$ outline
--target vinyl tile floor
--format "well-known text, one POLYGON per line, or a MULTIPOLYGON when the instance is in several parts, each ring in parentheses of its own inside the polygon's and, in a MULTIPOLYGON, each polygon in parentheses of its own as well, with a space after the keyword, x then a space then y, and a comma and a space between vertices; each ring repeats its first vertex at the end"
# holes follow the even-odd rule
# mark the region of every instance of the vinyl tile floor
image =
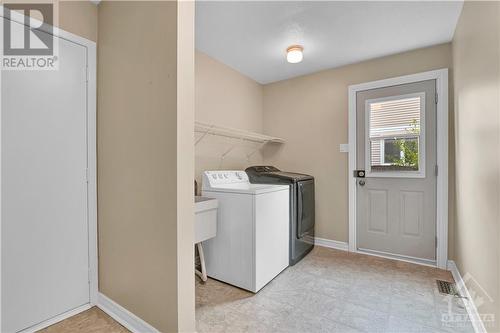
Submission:
POLYGON ((254 294, 212 279, 204 283, 197 279, 196 288, 196 319, 197 331, 201 333, 230 332, 260 332, 264 333, 285 332, 309 333, 318 332, 340 333, 361 332, 384 332, 411 333, 450 332, 463 333, 474 332, 462 299, 452 296, 441 295, 437 289, 436 279, 453 281, 451 273, 444 270, 371 256, 350 253, 316 246, 313 251, 296 265, 286 269, 258 293, 254 294))
POLYGON ((39 331, 37 333, 131 333, 125 328, 97 307, 92 307, 92 308, 39 331))

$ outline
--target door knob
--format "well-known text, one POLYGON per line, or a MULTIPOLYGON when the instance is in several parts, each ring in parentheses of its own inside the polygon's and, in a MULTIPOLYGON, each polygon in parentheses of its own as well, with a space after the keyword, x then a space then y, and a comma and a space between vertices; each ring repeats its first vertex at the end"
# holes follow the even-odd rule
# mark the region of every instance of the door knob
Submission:
POLYGON ((365 180, 359 180, 359 184, 360 186, 364 186, 365 184, 365 180))

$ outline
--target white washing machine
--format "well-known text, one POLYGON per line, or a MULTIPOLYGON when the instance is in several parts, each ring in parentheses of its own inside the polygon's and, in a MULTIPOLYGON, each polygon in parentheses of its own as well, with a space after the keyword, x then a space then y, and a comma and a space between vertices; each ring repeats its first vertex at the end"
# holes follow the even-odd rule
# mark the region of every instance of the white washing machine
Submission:
POLYGON ((289 185, 250 184, 247 174, 243 171, 205 171, 203 176, 202 195, 206 197, 216 198, 219 203, 217 222, 217 233, 216 237, 203 242, 207 274, 213 278, 256 293, 289 265, 289 185))

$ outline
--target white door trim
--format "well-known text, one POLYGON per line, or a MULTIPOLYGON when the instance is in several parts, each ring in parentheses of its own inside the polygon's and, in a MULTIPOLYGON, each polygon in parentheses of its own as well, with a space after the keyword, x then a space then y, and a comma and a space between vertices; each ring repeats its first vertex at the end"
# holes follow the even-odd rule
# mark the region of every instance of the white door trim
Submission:
MULTIPOLYGON (((61 29, 54 27, 52 33, 55 36, 85 47, 87 51, 87 161, 87 170, 88 222, 89 262, 89 303, 78 308, 50 319, 41 323, 37 324, 36 328, 41 329, 51 325, 68 317, 68 314, 73 315, 85 310, 97 304, 98 300, 98 250, 97 227, 97 164, 96 147, 97 147, 96 136, 96 43, 92 41, 61 29)), ((24 24, 24 16, 14 11, 11 15, 11 20, 19 23, 24 24)), ((4 17, 3 10, 3 6, 0 6, 0 17, 4 17)), ((41 22, 32 18, 35 24, 41 25, 41 22)), ((0 328, 2 323, 1 312, 1 303, 0 306, 0 328)), ((0 69, 0 90, 1 88, 1 82, 2 72, 0 69)), ((1 192, 0 194, 0 219, 1 217, 1 192)), ((41 27, 39 29, 47 32, 51 32, 41 27)), ((0 142, 0 162, 1 160, 1 140, 0 142)), ((1 246, 0 248, 0 268, 1 266, 1 246)), ((0 139, 1 137, 1 118, 0 120, 0 139)), ((0 288, 0 299, 2 293, 0 288)), ((0 113, 1 111, 1 102, 0 104, 0 113)))
POLYGON ((437 104, 437 163, 438 167, 437 184, 436 229, 437 244, 436 255, 436 267, 447 270, 448 229, 448 69, 441 69, 431 71, 364 83, 348 86, 349 110, 349 116, 348 120, 349 128, 349 166, 348 170, 349 188, 349 251, 358 253, 356 241, 356 190, 357 192, 356 179, 352 176, 356 167, 356 93, 361 91, 429 80, 436 80, 436 90, 438 99, 437 104))

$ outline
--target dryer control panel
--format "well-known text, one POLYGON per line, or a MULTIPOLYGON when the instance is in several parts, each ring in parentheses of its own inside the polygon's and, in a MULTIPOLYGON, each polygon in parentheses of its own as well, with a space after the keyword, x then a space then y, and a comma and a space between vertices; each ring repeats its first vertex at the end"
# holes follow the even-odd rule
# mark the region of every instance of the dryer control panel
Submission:
POLYGON ((208 189, 218 187, 222 185, 242 183, 249 183, 248 176, 245 171, 231 170, 233 171, 224 171, 205 171, 203 174, 203 189, 208 190, 208 189))

